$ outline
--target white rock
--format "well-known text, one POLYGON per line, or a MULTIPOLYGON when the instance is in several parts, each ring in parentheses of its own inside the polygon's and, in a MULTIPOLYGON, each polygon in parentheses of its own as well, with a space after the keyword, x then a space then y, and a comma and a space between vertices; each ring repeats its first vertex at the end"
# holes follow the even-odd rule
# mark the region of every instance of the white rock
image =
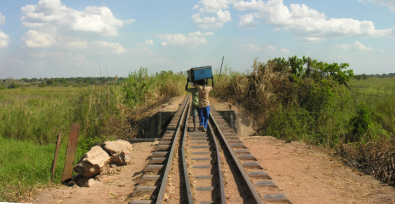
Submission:
POLYGON ((108 152, 111 156, 114 155, 121 153, 124 150, 131 151, 133 150, 132 145, 130 142, 123 140, 118 140, 114 141, 106 141, 102 146, 104 150, 108 152))
POLYGON ((92 147, 90 151, 89 151, 85 154, 83 156, 73 169, 76 172, 80 175, 85 176, 83 177, 89 178, 101 172, 102 171, 105 164, 109 163, 110 159, 110 158, 106 151, 105 151, 99 146, 95 146, 93 147, 92 147))
POLYGON ((120 153, 112 156, 110 160, 111 163, 122 164, 130 164, 132 161, 131 155, 130 151, 126 150, 124 150, 120 153))

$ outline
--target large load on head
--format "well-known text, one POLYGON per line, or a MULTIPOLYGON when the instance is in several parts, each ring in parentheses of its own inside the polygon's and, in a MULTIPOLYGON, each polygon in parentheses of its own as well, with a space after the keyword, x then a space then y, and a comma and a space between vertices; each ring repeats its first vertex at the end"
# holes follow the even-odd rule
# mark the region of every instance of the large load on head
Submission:
POLYGON ((211 66, 204 66, 202 67, 197 67, 191 68, 191 69, 187 71, 188 75, 188 77, 189 81, 194 83, 197 81, 204 79, 210 79, 212 76, 212 70, 211 66))

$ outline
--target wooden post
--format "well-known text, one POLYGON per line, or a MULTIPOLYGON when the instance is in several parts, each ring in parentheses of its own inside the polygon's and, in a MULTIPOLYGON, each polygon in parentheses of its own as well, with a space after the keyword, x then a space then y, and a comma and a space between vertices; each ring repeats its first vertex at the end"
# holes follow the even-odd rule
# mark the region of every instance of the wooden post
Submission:
POLYGON ((221 64, 220 73, 220 77, 221 75, 222 68, 224 57, 225 56, 223 56, 221 64))
POLYGON ((55 152, 54 159, 52 163, 52 169, 51 167, 52 172, 51 183, 53 183, 55 171, 57 162, 58 154, 60 148, 61 142, 61 135, 62 131, 61 130, 57 136, 57 140, 55 152))
POLYGON ((62 177, 62 183, 66 183, 71 180, 72 173, 75 159, 77 144, 78 144, 78 140, 80 125, 76 124, 72 124, 71 126, 67 149, 66 153, 66 157, 63 174, 62 177))

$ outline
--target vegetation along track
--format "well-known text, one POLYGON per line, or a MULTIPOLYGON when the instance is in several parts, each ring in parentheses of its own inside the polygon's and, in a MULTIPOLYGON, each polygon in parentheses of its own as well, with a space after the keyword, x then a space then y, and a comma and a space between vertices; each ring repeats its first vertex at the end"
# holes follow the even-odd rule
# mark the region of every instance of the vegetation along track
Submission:
POLYGON ((270 175, 264 171, 262 167, 216 110, 212 108, 207 132, 197 131, 191 132, 187 130, 192 128, 193 124, 191 120, 188 116, 191 107, 189 97, 187 96, 174 116, 161 140, 152 155, 149 163, 143 171, 139 182, 132 194, 132 200, 130 204, 162 203, 166 187, 175 147, 177 146, 178 136, 181 135, 181 162, 183 165, 181 170, 184 178, 180 178, 186 184, 180 185, 187 189, 181 192, 187 192, 184 196, 188 204, 197 203, 201 204, 212 203, 218 203, 225 204, 225 192, 222 172, 220 152, 217 140, 225 147, 223 152, 228 162, 235 164, 233 166, 240 175, 243 181, 238 183, 243 184, 250 198, 248 203, 264 203, 269 202, 292 203, 288 197, 280 192, 279 188, 271 179, 270 175))

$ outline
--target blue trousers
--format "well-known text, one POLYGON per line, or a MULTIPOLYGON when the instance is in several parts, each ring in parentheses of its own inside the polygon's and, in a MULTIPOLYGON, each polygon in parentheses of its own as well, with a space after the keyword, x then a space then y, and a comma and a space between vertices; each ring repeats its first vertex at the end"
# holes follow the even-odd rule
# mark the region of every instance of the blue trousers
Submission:
POLYGON ((209 106, 202 108, 198 108, 198 112, 200 124, 202 126, 206 129, 207 129, 207 126, 209 118, 210 110, 210 106, 209 106))

